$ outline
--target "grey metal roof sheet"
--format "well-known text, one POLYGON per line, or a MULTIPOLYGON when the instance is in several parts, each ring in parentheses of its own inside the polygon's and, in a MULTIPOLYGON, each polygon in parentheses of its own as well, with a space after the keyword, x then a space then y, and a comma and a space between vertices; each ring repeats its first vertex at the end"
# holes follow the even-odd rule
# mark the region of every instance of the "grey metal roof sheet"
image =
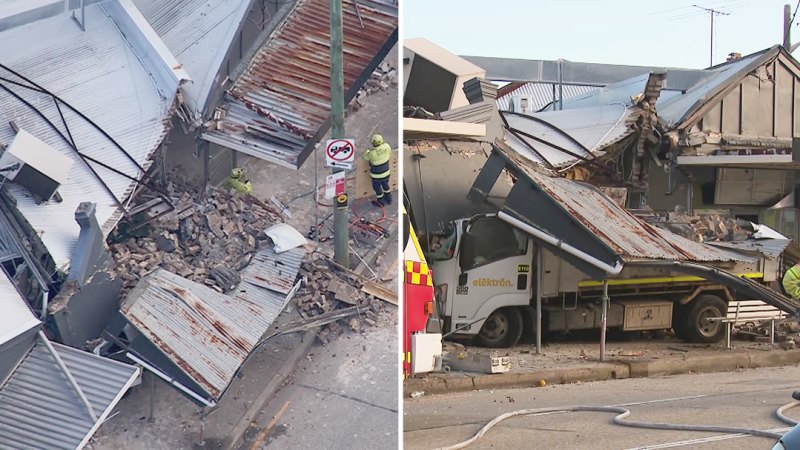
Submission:
MULTIPOLYGON (((535 60, 478 56, 461 56, 465 59, 487 70, 487 78, 500 81, 521 81, 559 83, 558 66, 559 60, 535 60)), ((655 70, 664 70, 664 67, 618 65, 612 64, 577 62, 562 60, 562 81, 566 83, 602 86, 655 70)))
MULTIPOLYGON (((215 129, 204 133, 203 138, 214 143, 291 168, 299 168, 329 127, 330 93, 329 2, 325 0, 300 0, 285 21, 257 53, 247 70, 242 74, 228 93, 220 108, 224 112, 215 129)), ((349 101, 396 41, 397 31, 397 5, 391 6, 360 0, 357 9, 354 0, 343 0, 344 41, 343 45, 345 102, 349 101)))
POLYGON ((779 257, 792 241, 785 239, 748 239, 741 241, 731 241, 709 242, 707 244, 735 250, 742 250, 762 253, 770 257, 779 257))
POLYGON ((224 60, 227 51, 241 24, 246 19, 251 1, 244 0, 134 0, 135 4, 154 30, 192 78, 192 82, 186 84, 181 88, 185 95, 186 102, 197 118, 201 117, 202 111, 214 86, 215 78, 224 60))
MULTIPOLYGON (((513 98, 518 96, 528 98, 532 100, 531 111, 538 111, 557 100, 559 93, 559 89, 557 83, 530 82, 516 89, 507 95, 498 98, 496 102, 499 110, 510 110, 510 105, 513 98)), ((599 87, 591 85, 586 85, 564 84, 562 90, 565 101, 595 91, 599 87)))
POLYGON ((277 254, 272 248, 268 247, 258 251, 248 265, 242 272, 242 280, 251 284, 284 294, 288 294, 292 289, 305 253, 302 249, 296 248, 277 254))
POLYGON ((0 390, 0 449, 18 450, 37 449, 79 449, 85 445, 139 375, 139 368, 58 344, 52 344, 99 417, 97 421, 91 417, 77 394, 43 342, 39 339, 30 352, 0 390))
POLYGON ((9 341, 21 334, 39 325, 40 321, 35 316, 4 269, 0 268, 0 349, 4 343, 9 341))
MULTIPOLYGON (((150 157, 165 137, 178 82, 164 86, 151 59, 153 50, 134 43, 131 34, 124 35, 120 28, 123 21, 117 18, 119 4, 109 3, 86 6, 86 31, 82 32, 66 13, 0 32, 0 39, 3 43, 2 63, 29 78, 60 97, 93 120, 126 149, 137 162, 146 168, 150 157)), ((96 215, 106 234, 115 226, 121 211, 86 165, 67 145, 50 126, 31 109, 5 91, 0 91, 0 142, 9 144, 15 133, 7 124, 12 119, 23 129, 75 160, 69 180, 58 189, 63 201, 37 204, 27 191, 11 183, 4 183, 17 202, 17 208, 38 234, 59 269, 66 270, 80 231, 73 214, 80 202, 97 202, 96 215)), ((141 175, 132 162, 86 121, 61 107, 79 151, 133 176, 141 175)), ((65 132, 52 97, 3 82, 8 88, 33 104, 65 132)), ((107 169, 93 165, 100 176, 119 199, 125 199, 132 191, 136 183, 107 169)), ((19 81, 16 77, 0 69, 0 75, 19 81)))
POLYGON ((10 223, 7 220, 4 214, 0 214, 0 261, 4 261, 21 256, 21 250, 19 246, 18 238, 10 223))
POLYGON ((494 150, 501 154, 528 178, 539 186, 574 218, 611 248, 621 257, 626 260, 640 258, 655 259, 699 261, 743 261, 752 262, 752 258, 727 250, 692 241, 665 230, 651 226, 622 207, 591 185, 562 178, 552 177, 542 173, 530 161, 510 150, 498 147, 494 150))
MULTIPOLYGON (((632 124, 638 116, 637 110, 620 105, 607 105, 592 107, 541 112, 529 115, 501 112, 510 127, 539 138, 554 145, 543 144, 524 135, 520 137, 531 145, 548 161, 557 168, 578 160, 576 157, 557 148, 558 146, 582 157, 589 155, 599 156, 604 148, 619 141, 634 132, 632 124)), ((533 152, 515 136, 506 129, 505 140, 517 153, 534 162, 542 163, 541 158, 533 152)))
MULTIPOLYGON (((121 308, 123 315, 132 324, 215 400, 221 396, 238 369, 291 297, 293 291, 287 295, 243 281, 234 291, 226 295, 162 269, 158 269, 141 280, 129 294, 121 308)), ((290 268, 279 275, 282 280, 286 281, 292 272, 296 278, 299 262, 295 267, 296 253, 287 252, 278 256, 277 260, 290 268)), ((256 262, 257 267, 268 268, 269 263, 256 262)), ((273 267, 270 272, 278 273, 273 267)))
MULTIPOLYGON (((743 76, 762 64, 767 59, 777 56, 779 51, 778 47, 774 47, 746 56, 739 60, 711 68, 706 70, 712 75, 703 78, 679 96, 673 96, 669 98, 660 98, 656 105, 658 117, 669 127, 677 125, 691 112, 695 110, 728 85, 733 80, 743 76)), ((669 84, 669 72, 666 79, 669 84)))

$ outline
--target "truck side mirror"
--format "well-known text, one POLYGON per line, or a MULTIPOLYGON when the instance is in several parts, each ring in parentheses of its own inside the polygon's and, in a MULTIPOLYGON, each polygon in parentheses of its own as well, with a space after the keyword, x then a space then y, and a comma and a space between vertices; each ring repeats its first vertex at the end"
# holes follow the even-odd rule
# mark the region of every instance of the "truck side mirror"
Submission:
POLYGON ((459 252, 459 265, 462 272, 470 268, 474 265, 475 255, 475 245, 476 237, 472 234, 467 232, 462 235, 459 252))
POLYGON ((460 286, 464 286, 467 284, 468 278, 468 274, 465 272, 461 272, 458 278, 458 285, 460 286))

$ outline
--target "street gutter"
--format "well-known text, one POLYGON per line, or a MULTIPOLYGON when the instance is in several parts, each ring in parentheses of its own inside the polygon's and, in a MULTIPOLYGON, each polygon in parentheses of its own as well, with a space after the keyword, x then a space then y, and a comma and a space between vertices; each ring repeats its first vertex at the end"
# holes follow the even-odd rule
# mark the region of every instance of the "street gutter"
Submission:
POLYGON ((465 392, 475 390, 525 388, 549 385, 631 378, 653 377, 678 374, 723 372, 743 369, 792 365, 800 363, 800 349, 790 350, 731 352, 722 354, 691 357, 681 360, 666 359, 629 361, 613 361, 581 366, 499 374, 472 374, 462 373, 434 374, 421 378, 412 378, 405 381, 403 387, 403 396, 408 399, 414 393, 422 392, 426 395, 465 392))

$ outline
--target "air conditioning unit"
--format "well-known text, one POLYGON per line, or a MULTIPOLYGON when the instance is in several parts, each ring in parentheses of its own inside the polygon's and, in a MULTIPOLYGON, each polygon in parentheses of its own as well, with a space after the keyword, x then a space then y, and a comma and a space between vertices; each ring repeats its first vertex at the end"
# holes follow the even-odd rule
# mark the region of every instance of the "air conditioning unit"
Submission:
POLYGON ((67 181, 74 160, 24 130, 20 129, 11 143, 0 158, 0 175, 27 189, 39 201, 48 201, 55 195, 60 185, 67 181))

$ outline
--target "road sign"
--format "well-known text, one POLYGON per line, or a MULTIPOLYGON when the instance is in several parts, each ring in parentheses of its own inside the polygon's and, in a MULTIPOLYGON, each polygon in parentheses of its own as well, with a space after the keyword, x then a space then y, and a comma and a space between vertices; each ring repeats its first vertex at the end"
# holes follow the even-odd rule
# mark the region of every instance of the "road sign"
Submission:
POLYGON ((326 177, 325 199, 332 199, 344 193, 345 187, 345 172, 337 172, 326 177))
POLYGON ((326 166, 331 167, 338 167, 348 169, 352 169, 353 163, 355 159, 355 144, 353 139, 333 139, 327 140, 326 147, 326 166))

